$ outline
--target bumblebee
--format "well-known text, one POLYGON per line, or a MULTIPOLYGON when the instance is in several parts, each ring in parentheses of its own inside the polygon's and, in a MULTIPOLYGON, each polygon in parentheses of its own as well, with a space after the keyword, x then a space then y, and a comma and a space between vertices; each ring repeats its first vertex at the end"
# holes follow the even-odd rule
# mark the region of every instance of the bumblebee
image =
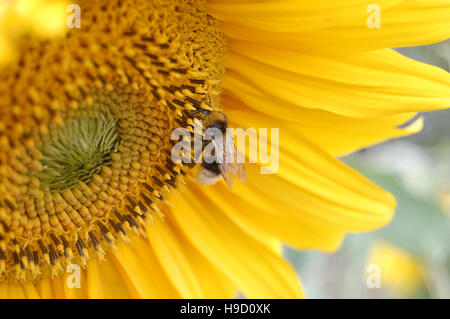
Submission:
POLYGON ((228 121, 226 116, 223 112, 217 111, 212 111, 203 119, 203 125, 206 133, 211 128, 219 129, 221 133, 219 137, 213 134, 209 137, 214 148, 214 160, 211 162, 203 160, 200 168, 197 174, 197 181, 202 184, 207 185, 211 185, 216 183, 223 178, 231 190, 234 177, 238 178, 241 182, 245 182, 246 178, 245 164, 240 154, 234 144, 234 138, 227 134, 228 121))

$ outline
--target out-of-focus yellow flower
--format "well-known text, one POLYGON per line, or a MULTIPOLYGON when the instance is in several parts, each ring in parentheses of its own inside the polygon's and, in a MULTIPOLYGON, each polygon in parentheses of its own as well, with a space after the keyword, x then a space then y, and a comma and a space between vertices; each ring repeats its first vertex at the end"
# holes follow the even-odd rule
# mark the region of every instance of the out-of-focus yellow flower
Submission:
POLYGON ((67 15, 66 10, 68 5, 66 1, 22 0, 12 0, 10 1, 4 1, 0 2, 0 64, 10 61, 14 55, 14 48, 17 38, 27 34, 31 34, 38 37, 45 38, 49 38, 63 35, 66 30, 66 19, 67 15))
POLYGON ((11 45, 4 35, 0 33, 0 64, 4 61, 8 60, 12 55, 13 51, 11 47, 11 45))
POLYGON ((423 282, 423 274, 421 265, 417 258, 411 255, 407 252, 386 242, 381 242, 374 245, 368 259, 368 264, 374 264, 379 266, 381 278, 381 288, 387 288, 397 295, 405 297, 413 295, 423 282))
POLYGON ((450 191, 447 191, 442 193, 439 199, 440 206, 442 211, 445 215, 450 216, 450 191))

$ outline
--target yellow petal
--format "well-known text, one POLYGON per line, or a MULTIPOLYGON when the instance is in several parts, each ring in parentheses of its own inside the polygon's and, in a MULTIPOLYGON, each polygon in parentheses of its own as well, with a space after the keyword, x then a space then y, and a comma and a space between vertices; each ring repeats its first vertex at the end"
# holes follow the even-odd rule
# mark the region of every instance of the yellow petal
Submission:
POLYGON ((228 89, 222 96, 222 103, 226 114, 231 118, 247 118, 260 115, 259 111, 271 117, 280 124, 271 124, 275 126, 288 127, 310 139, 333 156, 339 156, 383 141, 387 139, 409 135, 419 132, 422 128, 422 120, 418 119, 416 124, 401 128, 396 128, 414 117, 416 113, 407 113, 371 118, 359 118, 347 117, 326 111, 303 108, 290 104, 275 97, 268 95, 236 77, 228 73, 226 84, 228 89))
POLYGON ((24 299, 26 298, 26 294, 24 288, 23 289, 22 285, 16 285, 15 283, 14 288, 11 289, 14 290, 15 290, 15 294, 14 299, 24 299))
POLYGON ((208 0, 209 13, 222 21, 221 28, 230 37, 236 39, 248 39, 253 42, 291 50, 303 49, 312 52, 341 52, 371 50, 394 47, 430 44, 444 40, 450 37, 450 2, 446 0, 384 0, 373 2, 362 0, 345 0, 332 2, 325 0, 311 2, 291 0, 280 1, 276 0, 250 1, 208 0), (373 17, 379 17, 379 24, 373 17))
POLYGON ((195 195, 189 190, 199 187, 189 181, 188 190, 181 196, 174 196, 172 213, 181 229, 198 250, 233 281, 249 298, 294 298, 303 296, 294 270, 282 258, 247 234, 228 218, 214 202, 210 199, 195 195))
MULTIPOLYGON (((223 183, 219 183, 211 187, 206 187, 201 190, 202 196, 212 198, 235 223, 246 229, 279 239, 285 243, 298 249, 319 249, 325 251, 335 251, 340 245, 343 238, 344 232, 324 224, 317 220, 309 218, 301 211, 293 211, 291 207, 286 206, 282 201, 272 198, 268 198, 259 192, 252 189, 251 184, 235 183, 232 193, 223 183)), ((252 165, 247 165, 247 174, 248 180, 254 183, 266 183, 264 179, 265 175, 260 175, 259 167, 252 165)))
MULTIPOLYGON (((230 22, 264 30, 285 33, 297 33, 338 27, 346 25, 350 22, 356 23, 356 20, 368 15, 366 9, 368 5, 367 1, 355 0, 344 0, 333 2, 328 0, 310 1, 286 0, 239 1, 219 0, 209 0, 207 6, 210 13, 220 20, 230 22)), ((404 0, 381 0, 376 3, 385 10, 389 9, 400 4, 404 0)), ((362 20, 364 25, 365 19, 362 20)))
POLYGON ((51 285, 51 280, 49 277, 45 277, 38 281, 36 286, 38 293, 39 291, 40 298, 45 299, 49 299, 53 298, 53 291, 51 285))
POLYGON ((26 295, 24 289, 21 285, 13 283, 4 283, 0 285, 0 298, 3 299, 25 299, 26 295))
POLYGON ((108 254, 121 275, 124 282, 134 298, 178 298, 180 297, 162 269, 154 253, 145 240, 141 238, 133 238, 133 248, 124 243, 118 243, 118 250, 108 254))
POLYGON ((6 299, 7 297, 7 286, 9 286, 5 283, 4 283, 0 285, 0 299, 6 299))
MULTIPOLYGON (((352 117, 376 117, 380 116, 448 108, 450 104, 450 74, 442 69, 411 60, 390 49, 384 50, 333 57, 308 55, 264 48, 240 42, 230 46, 234 49, 227 54, 227 68, 232 71, 228 76, 239 77, 244 81, 266 94, 298 107, 318 109, 352 117)), ((229 89, 229 84, 226 76, 224 86, 229 89)), ((234 92, 237 88, 230 87, 234 92)))
POLYGON ((85 270, 80 272, 81 278, 80 286, 79 288, 75 287, 69 287, 68 283, 69 277, 73 274, 69 272, 68 273, 66 272, 61 276, 56 279, 53 280, 55 281, 59 281, 61 286, 63 286, 64 296, 65 299, 85 299, 87 296, 86 290, 87 290, 86 274, 85 270))
POLYGON ((193 266, 184 251, 184 244, 176 235, 170 227, 170 225, 159 218, 154 218, 153 225, 147 227, 148 240, 167 275, 179 292, 182 298, 202 298, 203 294, 202 288, 198 282, 193 266))
POLYGON ((88 297, 94 299, 98 299, 105 298, 104 294, 105 290, 104 291, 102 281, 97 258, 92 258, 88 261, 87 276, 87 283, 88 287, 87 289, 88 293, 88 297))
POLYGON ((69 287, 68 282, 69 277, 72 273, 65 273, 62 275, 51 279, 51 284, 53 292, 53 298, 60 299, 82 299, 87 297, 85 292, 86 286, 85 275, 83 271, 80 271, 81 278, 80 288, 74 287, 69 287))
POLYGON ((65 299, 66 295, 65 296, 64 285, 62 281, 61 281, 59 277, 55 278, 52 278, 50 282, 52 289, 53 293, 53 297, 51 298, 58 299, 65 299))
POLYGON ((192 264, 195 269, 198 282, 201 286, 204 294, 201 298, 224 299, 236 298, 237 294, 238 288, 220 271, 208 260, 195 249, 190 246, 186 250, 187 255, 192 258, 192 264))
POLYGON ((174 221, 173 217, 166 206, 165 210, 167 213, 165 220, 165 222, 170 224, 170 227, 177 236, 183 243, 183 250, 191 264, 197 278, 198 283, 200 284, 204 293, 204 298, 215 298, 224 299, 235 298, 237 295, 237 287, 217 268, 194 247, 190 241, 174 221))
POLYGON ((104 261, 100 261, 96 258, 91 258, 88 263, 87 272, 87 292, 88 298, 99 299, 127 299, 132 298, 118 270, 114 266, 112 262, 108 260, 104 261))
POLYGON ((26 282, 28 283, 23 284, 23 286, 27 299, 40 299, 39 293, 38 292, 34 284, 30 282, 26 282))
MULTIPOLYGON (((285 127, 280 126, 279 139, 273 141, 275 149, 279 144, 279 169, 277 174, 262 175, 254 179, 248 178, 245 184, 250 190, 260 194, 261 200, 273 201, 275 207, 281 207, 278 211, 294 214, 301 214, 304 219, 320 225, 334 227, 337 231, 354 232, 372 230, 382 226, 391 220, 395 205, 395 200, 389 193, 381 189, 355 171, 334 158, 297 132, 285 127)), ((229 117, 230 127, 243 127, 270 128, 280 123, 269 117, 252 115, 245 117, 229 117)), ((252 165, 247 165, 247 169, 252 170, 252 165)), ((261 139, 261 143, 266 143, 265 139, 261 139)))

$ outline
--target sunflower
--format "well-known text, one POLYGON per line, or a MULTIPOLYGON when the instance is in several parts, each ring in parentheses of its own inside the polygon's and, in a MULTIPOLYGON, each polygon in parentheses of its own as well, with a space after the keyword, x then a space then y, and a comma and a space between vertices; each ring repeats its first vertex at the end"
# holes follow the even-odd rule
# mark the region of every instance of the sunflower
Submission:
POLYGON ((76 2, 81 9, 81 28, 64 28, 63 35, 41 36, 29 28, 18 36, 1 38, 15 52, 0 72, 0 283, 0 297, 59 298, 232 298, 239 291, 249 298, 281 297, 292 298, 303 297, 303 291, 294 270, 281 256, 281 242, 299 249, 316 249, 329 252, 338 248, 346 232, 372 231, 391 221, 396 199, 335 158, 381 141, 420 132, 422 118, 412 120, 417 112, 450 107, 450 76, 441 69, 410 60, 388 48, 433 43, 450 36, 450 2, 445 0, 378 1, 381 28, 368 27, 370 1, 358 0, 329 1, 267 0, 88 0, 76 2), (247 183, 236 183, 231 192, 222 181, 209 187, 196 183, 196 165, 173 162, 171 132, 178 127, 189 127, 215 110, 226 114, 229 127, 279 128, 279 141, 267 138, 279 151, 279 171, 275 174, 260 174, 261 163, 247 164, 247 183), (80 265, 80 288, 69 286, 71 265, 80 265))

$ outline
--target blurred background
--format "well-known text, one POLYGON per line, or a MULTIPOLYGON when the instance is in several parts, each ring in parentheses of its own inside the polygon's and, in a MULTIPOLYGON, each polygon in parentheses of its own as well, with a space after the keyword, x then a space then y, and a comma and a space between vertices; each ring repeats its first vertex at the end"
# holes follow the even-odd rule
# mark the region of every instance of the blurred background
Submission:
MULTIPOLYGON (((296 268, 302 281, 308 298, 450 298, 450 110, 422 113, 425 119, 425 128, 421 133, 405 138, 393 140, 358 152, 340 159, 360 172, 374 182, 390 192, 397 198, 398 206, 393 221, 384 228, 370 233, 348 235, 339 251, 329 254, 312 251, 303 251, 299 252, 286 248, 285 255, 296 268), (379 283, 375 276, 380 274, 379 283)), ((450 70, 450 40, 438 44, 427 46, 396 49, 401 53, 414 59, 450 70)))

